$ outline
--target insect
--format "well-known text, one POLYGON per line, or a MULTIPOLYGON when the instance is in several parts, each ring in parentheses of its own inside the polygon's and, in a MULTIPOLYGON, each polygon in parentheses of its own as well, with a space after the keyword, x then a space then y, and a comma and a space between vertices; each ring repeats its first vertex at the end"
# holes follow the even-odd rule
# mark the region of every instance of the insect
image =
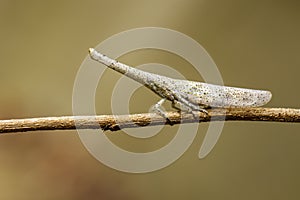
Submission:
POLYGON ((235 107, 256 107, 261 106, 269 102, 272 96, 270 91, 223 86, 199 82, 185 80, 175 79, 143 71, 126 65, 108 57, 98 52, 94 49, 90 47, 89 52, 92 59, 97 61, 118 72, 146 86, 162 98, 153 108, 162 116, 168 119, 161 107, 165 100, 168 100, 172 102, 172 106, 176 108, 177 104, 183 109, 194 114, 194 111, 208 113, 206 109, 213 107, 220 107, 224 108, 235 107))

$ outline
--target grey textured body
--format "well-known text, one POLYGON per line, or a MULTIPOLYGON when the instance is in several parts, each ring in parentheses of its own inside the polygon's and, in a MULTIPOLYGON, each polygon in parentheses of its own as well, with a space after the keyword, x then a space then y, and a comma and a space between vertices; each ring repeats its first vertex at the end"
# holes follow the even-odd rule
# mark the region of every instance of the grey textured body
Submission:
MULTIPOLYGON (((190 111, 197 110, 206 112, 204 109, 208 107, 256 107, 261 106, 269 102, 272 96, 271 92, 263 90, 246 89, 242 88, 222 86, 192 81, 175 79, 139 70, 116 61, 100 53, 93 49, 89 49, 91 58, 113 69, 146 86, 164 99, 167 99, 174 103, 178 103, 190 111)), ((163 101, 158 104, 161 105, 163 101)))

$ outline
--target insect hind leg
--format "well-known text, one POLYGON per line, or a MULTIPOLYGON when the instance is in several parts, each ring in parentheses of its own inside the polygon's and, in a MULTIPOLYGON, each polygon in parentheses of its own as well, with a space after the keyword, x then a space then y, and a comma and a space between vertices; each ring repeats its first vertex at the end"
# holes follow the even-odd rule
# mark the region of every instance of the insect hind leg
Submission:
MULTIPOLYGON (((196 111, 202 112, 203 113, 208 114, 208 112, 205 108, 205 107, 198 105, 196 105, 187 100, 187 97, 184 95, 180 93, 177 93, 173 96, 175 96, 177 100, 172 101, 180 105, 181 108, 183 108, 189 112, 192 113, 196 111)), ((195 114, 193 114, 194 116, 195 118, 195 114)), ((198 114, 197 118, 199 116, 198 114)))
POLYGON ((176 109, 181 111, 182 110, 186 110, 187 112, 192 114, 195 119, 198 119, 199 117, 199 112, 201 112, 207 114, 208 114, 208 112, 205 108, 201 108, 199 105, 199 108, 197 110, 192 108, 189 106, 179 101, 175 101, 173 102, 172 103, 172 107, 176 109), (177 105, 181 106, 179 107, 175 106, 177 105))

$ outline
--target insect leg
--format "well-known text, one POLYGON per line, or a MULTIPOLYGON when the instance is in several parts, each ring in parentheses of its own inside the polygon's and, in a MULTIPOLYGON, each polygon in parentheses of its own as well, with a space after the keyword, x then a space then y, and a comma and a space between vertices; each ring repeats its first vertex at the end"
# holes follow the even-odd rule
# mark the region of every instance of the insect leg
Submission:
MULTIPOLYGON (((181 111, 181 108, 176 105, 176 101, 173 101, 172 104, 172 108, 177 109, 175 110, 181 111)), ((177 102, 177 104, 178 104, 178 103, 177 102)))
POLYGON ((156 103, 152 108, 152 110, 158 114, 163 117, 168 121, 170 125, 173 125, 173 123, 167 116, 165 111, 161 108, 163 103, 164 103, 166 99, 162 99, 156 103))
POLYGON ((202 108, 197 109, 199 110, 194 110, 188 106, 178 101, 177 101, 173 103, 172 102, 172 106, 173 108, 181 110, 180 108, 182 108, 182 109, 187 111, 187 112, 192 114, 195 119, 198 119, 199 117, 199 112, 201 112, 207 114, 209 113, 204 109, 202 108), (179 109, 175 104, 175 103, 181 106, 180 107, 179 109))
MULTIPOLYGON (((177 93, 177 92, 173 95, 175 96, 177 100, 176 103, 177 103, 182 107, 184 108, 189 112, 193 113, 193 111, 198 111, 202 112, 206 114, 208 114, 207 110, 203 108, 202 108, 198 105, 196 105, 192 103, 187 100, 187 97, 181 93, 177 93)), ((193 115, 195 116, 194 113, 193 115)))

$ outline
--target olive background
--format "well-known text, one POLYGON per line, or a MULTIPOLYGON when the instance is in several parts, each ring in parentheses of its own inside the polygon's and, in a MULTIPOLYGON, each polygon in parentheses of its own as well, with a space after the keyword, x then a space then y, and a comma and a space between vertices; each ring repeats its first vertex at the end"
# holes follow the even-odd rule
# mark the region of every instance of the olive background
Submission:
MULTIPOLYGON (((285 1, 192 0, 112 1, 37 1, 32 0, 22 1, 0 0, 0 119, 8 119, 34 117, 72 115, 72 90, 77 71, 87 54, 87 49, 96 45, 114 34, 134 28, 151 26, 169 28, 183 33, 193 38, 205 48, 217 65, 222 75, 225 85, 252 88, 259 88, 271 90, 274 97, 266 107, 299 107, 300 36, 300 2, 291 0, 285 1)), ((300 199, 300 167, 300 124, 264 122, 226 122, 220 140, 206 159, 199 160, 197 155, 208 125, 200 123, 198 134, 192 145, 183 156, 171 165, 161 170, 145 174, 130 174, 117 171, 107 167, 91 156, 81 142, 76 131, 49 131, 7 134, 0 135, 0 199, 175 199, 300 199)), ((186 61, 170 53, 154 50, 140 50, 122 56, 119 60, 134 66, 151 62, 161 63, 173 67, 185 75, 189 80, 203 80, 186 61)), ((166 127, 155 137, 148 139, 137 139, 129 137, 120 131, 116 133, 106 133, 112 141, 125 149, 137 152, 145 152, 157 149, 168 143, 174 136, 178 127, 166 127)), ((108 69, 100 82, 97 97, 97 114, 111 114, 110 97, 115 83, 122 76, 108 69)), ((146 112, 159 98, 145 88, 141 88, 132 95, 129 108, 132 113, 146 112)))

